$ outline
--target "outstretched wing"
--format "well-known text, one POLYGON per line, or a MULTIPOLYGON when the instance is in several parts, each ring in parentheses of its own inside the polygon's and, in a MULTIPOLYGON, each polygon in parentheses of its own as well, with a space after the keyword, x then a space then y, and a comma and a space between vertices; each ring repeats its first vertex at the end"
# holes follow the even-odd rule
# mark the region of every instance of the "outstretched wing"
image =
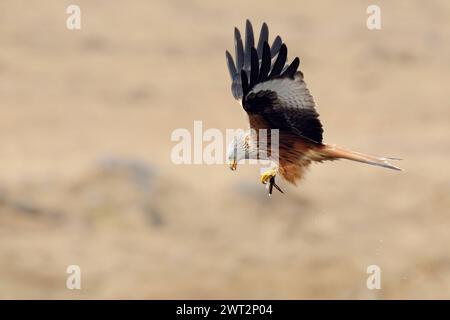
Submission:
POLYGON ((228 67, 232 81, 232 94, 236 99, 241 101, 244 110, 248 113, 251 127, 255 129, 266 128, 278 129, 282 132, 286 132, 321 144, 323 131, 313 98, 309 92, 303 79, 303 75, 298 69, 300 61, 297 56, 291 63, 287 63, 287 48, 278 35, 270 48, 268 42, 268 28, 265 22, 262 26, 257 48, 255 48, 252 24, 247 20, 246 25, 246 40, 244 49, 239 30, 235 27, 235 47, 236 65, 228 50, 226 54, 228 67))

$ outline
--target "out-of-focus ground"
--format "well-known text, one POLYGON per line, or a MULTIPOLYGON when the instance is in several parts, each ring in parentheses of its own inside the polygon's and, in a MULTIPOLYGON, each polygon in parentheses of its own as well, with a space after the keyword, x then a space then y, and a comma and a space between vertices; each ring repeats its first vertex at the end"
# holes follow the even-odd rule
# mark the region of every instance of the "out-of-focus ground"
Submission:
POLYGON ((0 1, 0 298, 377 298, 450 298, 450 103, 448 99, 450 78, 450 3, 446 1, 378 1, 382 16, 382 30, 370 32, 366 27, 368 3, 359 1, 286 1, 282 4, 258 1, 76 1, 82 11, 82 30, 69 32, 66 27, 68 1, 11 1, 0 1), (193 120, 203 120, 204 128, 246 128, 246 116, 231 96, 223 50, 233 48, 233 26, 243 27, 249 17, 258 31, 262 22, 268 22, 272 37, 279 33, 288 44, 291 59, 298 54, 306 80, 319 108, 327 142, 370 153, 401 157, 405 171, 401 173, 344 161, 313 166, 304 181, 296 188, 283 185, 287 194, 267 198, 255 166, 241 166, 233 173, 224 165, 175 166, 170 159, 170 133, 176 128, 193 128, 193 120), (382 289, 370 291, 366 286, 366 267, 377 264, 382 269, 382 289), (66 290, 67 265, 80 265, 82 272, 82 290, 66 290))

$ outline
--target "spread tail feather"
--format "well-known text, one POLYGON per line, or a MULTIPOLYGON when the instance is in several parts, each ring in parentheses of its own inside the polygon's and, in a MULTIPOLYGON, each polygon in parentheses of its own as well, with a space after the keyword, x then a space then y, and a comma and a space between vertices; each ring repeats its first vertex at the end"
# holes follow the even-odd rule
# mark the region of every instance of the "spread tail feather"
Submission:
POLYGON ((325 160, 329 160, 346 159, 350 160, 387 168, 400 171, 404 170, 390 163, 389 160, 402 160, 397 158, 379 157, 343 149, 333 145, 324 145, 320 153, 325 157, 325 160))

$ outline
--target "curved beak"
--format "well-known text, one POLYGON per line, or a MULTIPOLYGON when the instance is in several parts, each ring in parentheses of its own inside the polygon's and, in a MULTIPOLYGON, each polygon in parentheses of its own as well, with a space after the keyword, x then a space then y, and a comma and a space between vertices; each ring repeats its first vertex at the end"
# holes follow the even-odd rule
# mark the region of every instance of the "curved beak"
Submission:
POLYGON ((237 166, 237 162, 236 160, 232 160, 229 166, 232 171, 235 171, 237 166))

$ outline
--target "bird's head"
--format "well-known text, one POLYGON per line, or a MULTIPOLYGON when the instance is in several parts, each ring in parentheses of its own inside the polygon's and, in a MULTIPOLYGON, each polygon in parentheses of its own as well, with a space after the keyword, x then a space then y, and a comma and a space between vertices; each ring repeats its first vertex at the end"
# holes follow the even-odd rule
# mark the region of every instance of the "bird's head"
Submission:
POLYGON ((247 134, 241 133, 235 136, 228 146, 227 151, 227 161, 231 170, 236 170, 238 162, 244 159, 248 159, 249 155, 249 146, 247 140, 247 134))

